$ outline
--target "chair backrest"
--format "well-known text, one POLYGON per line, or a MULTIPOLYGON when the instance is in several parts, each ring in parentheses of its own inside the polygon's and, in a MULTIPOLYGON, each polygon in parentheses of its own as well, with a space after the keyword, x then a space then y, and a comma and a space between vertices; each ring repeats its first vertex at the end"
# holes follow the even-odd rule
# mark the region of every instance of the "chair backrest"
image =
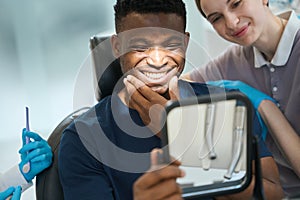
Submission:
POLYGON ((93 64, 95 75, 96 81, 96 88, 95 92, 96 92, 95 96, 98 101, 103 98, 111 94, 116 84, 123 74, 119 62, 119 60, 114 57, 112 53, 112 49, 110 41, 110 36, 104 36, 96 35, 90 38, 90 47, 93 64))
POLYGON ((84 107, 72 113, 62 120, 59 124, 54 130, 51 134, 47 141, 51 147, 53 152, 53 161, 50 167, 49 167, 45 170, 36 176, 36 199, 39 200, 62 200, 64 199, 62 187, 60 183, 58 171, 58 154, 60 142, 61 137, 64 129, 77 117, 82 113, 88 110, 89 108, 88 107, 84 107))
MULTIPOLYGON (((95 95, 98 101, 99 101, 106 96, 110 95, 112 92, 116 83, 122 75, 121 67, 118 60, 113 57, 111 49, 110 42, 106 42, 102 43, 104 40, 109 39, 109 36, 99 36, 95 35, 90 40, 90 49, 92 53, 92 58, 96 81, 97 85, 96 86, 95 95)), ((36 200, 64 200, 63 192, 59 177, 58 170, 58 153, 59 149, 60 141, 63 131, 68 125, 72 123, 75 118, 88 109, 87 107, 78 110, 72 113, 65 118, 60 123, 49 136, 48 142, 52 149, 53 153, 53 162, 50 167, 45 170, 36 176, 36 200)))

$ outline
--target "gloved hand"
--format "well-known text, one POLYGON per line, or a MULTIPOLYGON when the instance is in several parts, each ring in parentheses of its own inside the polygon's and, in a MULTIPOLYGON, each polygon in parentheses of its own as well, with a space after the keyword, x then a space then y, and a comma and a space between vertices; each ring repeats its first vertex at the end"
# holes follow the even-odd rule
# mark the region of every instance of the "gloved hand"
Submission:
POLYGON ((52 162, 52 159, 53 155, 50 147, 47 142, 34 132, 26 131, 26 129, 23 129, 22 135, 23 147, 18 151, 21 155, 21 161, 19 165, 19 168, 25 179, 29 182, 39 173, 48 167, 49 167, 52 162), (27 173, 23 171, 23 166, 30 161, 30 169, 27 173), (30 138, 31 142, 27 144, 26 143, 26 136, 30 138))
POLYGON ((8 198, 8 197, 12 195, 11 199, 9 200, 20 200, 21 196, 21 189, 23 189, 19 186, 15 187, 17 188, 11 187, 10 187, 6 190, 2 192, 0 192, 0 200, 4 200, 8 198))
POLYGON ((249 98, 255 109, 257 110, 262 100, 269 100, 275 103, 277 102, 274 99, 260 91, 240 81, 221 80, 218 81, 208 81, 207 84, 216 86, 223 87, 227 89, 238 89, 249 98))
POLYGON ((268 130, 258 111, 258 108, 260 104, 263 100, 269 100, 275 103, 277 102, 274 99, 260 91, 240 81, 220 80, 218 81, 210 81, 206 82, 207 84, 222 87, 228 89, 237 89, 248 97, 253 105, 255 109, 255 112, 256 114, 262 129, 262 137, 264 141, 268 130))

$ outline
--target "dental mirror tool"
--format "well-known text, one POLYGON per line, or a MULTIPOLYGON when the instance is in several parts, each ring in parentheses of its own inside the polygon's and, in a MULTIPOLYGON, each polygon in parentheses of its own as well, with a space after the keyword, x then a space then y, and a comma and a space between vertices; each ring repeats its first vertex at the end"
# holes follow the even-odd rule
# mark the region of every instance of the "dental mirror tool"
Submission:
MULTIPOLYGON (((30 108, 26 107, 26 130, 29 131, 30 131, 29 122, 29 109, 30 108)), ((25 173, 28 173, 30 170, 30 162, 27 162, 27 163, 23 165, 22 171, 25 173)), ((26 144, 30 143, 30 138, 26 136, 26 144)))

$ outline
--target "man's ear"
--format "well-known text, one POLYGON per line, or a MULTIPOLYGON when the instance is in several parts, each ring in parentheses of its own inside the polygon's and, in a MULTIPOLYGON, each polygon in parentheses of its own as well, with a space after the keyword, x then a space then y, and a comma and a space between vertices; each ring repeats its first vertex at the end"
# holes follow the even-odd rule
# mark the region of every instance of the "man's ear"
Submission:
POLYGON ((121 55, 121 43, 120 38, 116 35, 112 35, 111 40, 112 51, 115 58, 119 58, 121 55))
POLYGON ((189 43, 190 37, 190 33, 189 32, 185 32, 185 40, 184 38, 185 46, 185 50, 186 50, 189 43))

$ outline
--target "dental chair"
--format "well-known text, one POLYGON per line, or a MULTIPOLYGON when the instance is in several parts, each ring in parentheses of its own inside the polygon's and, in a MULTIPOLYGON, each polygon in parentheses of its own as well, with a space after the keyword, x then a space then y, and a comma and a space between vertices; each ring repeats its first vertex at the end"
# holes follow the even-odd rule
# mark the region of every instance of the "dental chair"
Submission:
MULTIPOLYGON (((95 92, 95 96, 98 101, 107 96, 111 94, 113 90, 115 85, 119 79, 122 75, 121 68, 118 60, 114 59, 113 55, 112 55, 110 43, 107 39, 109 39, 109 36, 104 36, 94 35, 90 40, 90 46, 92 62, 93 68, 94 68, 96 89, 95 92)), ((48 142, 52 149, 53 153, 53 162, 50 167, 45 170, 36 176, 36 200, 64 200, 63 192, 59 177, 58 170, 58 154, 60 142, 61 137, 64 129, 78 117, 89 109, 89 107, 83 107, 70 114, 62 120, 59 124, 50 135, 48 139, 48 142)))

